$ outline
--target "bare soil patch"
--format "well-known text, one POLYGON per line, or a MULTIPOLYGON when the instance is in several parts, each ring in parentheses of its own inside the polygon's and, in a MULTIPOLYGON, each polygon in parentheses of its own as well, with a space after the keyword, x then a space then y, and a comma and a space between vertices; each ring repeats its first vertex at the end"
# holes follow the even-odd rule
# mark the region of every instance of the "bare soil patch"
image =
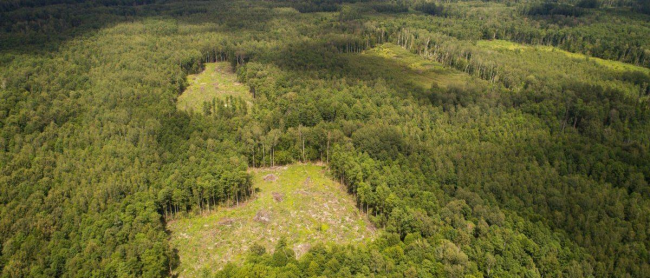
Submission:
POLYGON ((277 180, 277 176, 273 174, 269 174, 263 177, 265 178, 262 178, 266 181, 270 181, 272 182, 277 180))
POLYGON ((272 192, 273 199, 277 202, 282 202, 284 199, 284 194, 276 192, 272 192))
POLYGON ((230 226, 234 224, 236 220, 231 218, 222 218, 217 224, 221 226, 230 226))
POLYGON ((297 258, 299 258, 303 255, 307 253, 311 248, 311 244, 307 243, 302 243, 304 244, 299 244, 295 246, 294 246, 293 250, 295 253, 297 258))
POLYGON ((271 216, 270 212, 263 210, 259 210, 253 219, 254 221, 262 223, 266 223, 270 222, 271 218, 271 216))

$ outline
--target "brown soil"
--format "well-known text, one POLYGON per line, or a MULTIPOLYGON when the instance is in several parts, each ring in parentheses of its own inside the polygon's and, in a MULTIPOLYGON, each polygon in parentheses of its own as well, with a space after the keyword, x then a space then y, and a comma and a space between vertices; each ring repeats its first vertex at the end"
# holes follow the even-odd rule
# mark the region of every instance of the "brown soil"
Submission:
POLYGON ((273 174, 270 174, 266 175, 263 179, 266 181, 275 181, 277 180, 277 176, 273 174))
POLYGON ((270 212, 262 210, 258 211, 253 219, 255 221, 263 223, 268 223, 271 219, 271 217, 270 212))
POLYGON ((276 192, 272 192, 273 199, 277 202, 282 202, 284 199, 284 194, 276 192))
POLYGON ((310 250, 311 246, 309 243, 303 243, 305 244, 300 244, 293 247, 293 251, 295 252, 297 258, 299 258, 310 250))
POLYGON ((235 223, 235 219, 229 218, 223 218, 216 224, 223 226, 230 226, 235 223))

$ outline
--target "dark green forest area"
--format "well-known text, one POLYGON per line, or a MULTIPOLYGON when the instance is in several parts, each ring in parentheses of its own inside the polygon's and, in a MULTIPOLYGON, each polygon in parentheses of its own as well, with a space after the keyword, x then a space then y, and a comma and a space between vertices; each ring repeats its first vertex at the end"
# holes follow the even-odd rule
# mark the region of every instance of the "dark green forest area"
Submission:
POLYGON ((317 245, 300 258, 281 240, 273 251, 253 247, 244 265, 228 264, 215 277, 650 277, 650 0, 502 0, 488 1, 358 0, 236 0, 192 1, 170 0, 9 0, 0 2, 0 277, 168 277, 173 275, 180 259, 170 243, 166 222, 177 217, 190 217, 220 205, 238 204, 255 193, 248 168, 321 161, 327 163, 332 178, 341 181, 381 234, 368 245, 317 245), (204 103, 201 112, 177 111, 176 100, 188 85, 187 76, 203 71, 205 63, 227 60, 253 97, 251 106, 236 97, 204 103), (422 84, 409 78, 420 70, 407 71, 393 59, 365 54, 376 47, 403 49, 425 62, 439 64, 442 80, 450 72, 464 79, 448 84, 422 84))

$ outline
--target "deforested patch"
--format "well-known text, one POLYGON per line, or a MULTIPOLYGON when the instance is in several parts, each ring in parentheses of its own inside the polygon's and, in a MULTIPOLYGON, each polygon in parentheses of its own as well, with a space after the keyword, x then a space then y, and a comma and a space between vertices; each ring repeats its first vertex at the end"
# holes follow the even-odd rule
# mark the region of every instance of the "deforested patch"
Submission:
POLYGON ((171 241, 180 258, 179 277, 195 277, 204 272, 213 273, 220 269, 229 262, 240 264, 244 261, 250 248, 257 244, 269 252, 273 250, 280 239, 285 238, 290 249, 299 257, 307 253, 311 247, 320 244, 350 244, 361 243, 374 239, 375 229, 368 220, 366 215, 359 211, 353 196, 347 193, 343 185, 327 177, 324 165, 301 164, 295 165, 250 169, 256 191, 250 199, 237 205, 218 208, 210 214, 175 220, 168 224, 168 229, 172 232, 171 241))

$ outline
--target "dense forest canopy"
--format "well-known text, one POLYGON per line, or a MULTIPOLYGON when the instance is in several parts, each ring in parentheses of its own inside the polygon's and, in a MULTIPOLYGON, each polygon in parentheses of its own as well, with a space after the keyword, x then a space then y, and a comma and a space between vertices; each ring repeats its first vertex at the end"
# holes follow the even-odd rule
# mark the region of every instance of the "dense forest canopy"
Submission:
POLYGON ((331 178, 341 182, 361 210, 382 233, 369 245, 318 244, 299 259, 283 239, 271 251, 259 246, 251 249, 245 262, 203 273, 213 277, 650 277, 650 2, 641 0, 520 1, 332 0, 141 1, 137 0, 8 0, 0 4, 0 277, 163 277, 177 274, 178 253, 171 245, 166 222, 208 213, 217 207, 235 205, 256 195, 249 169, 312 161, 327 163, 331 178), (210 63, 226 61, 250 95, 216 98, 193 110, 177 109, 178 96, 189 86, 187 75, 199 73, 210 63))

